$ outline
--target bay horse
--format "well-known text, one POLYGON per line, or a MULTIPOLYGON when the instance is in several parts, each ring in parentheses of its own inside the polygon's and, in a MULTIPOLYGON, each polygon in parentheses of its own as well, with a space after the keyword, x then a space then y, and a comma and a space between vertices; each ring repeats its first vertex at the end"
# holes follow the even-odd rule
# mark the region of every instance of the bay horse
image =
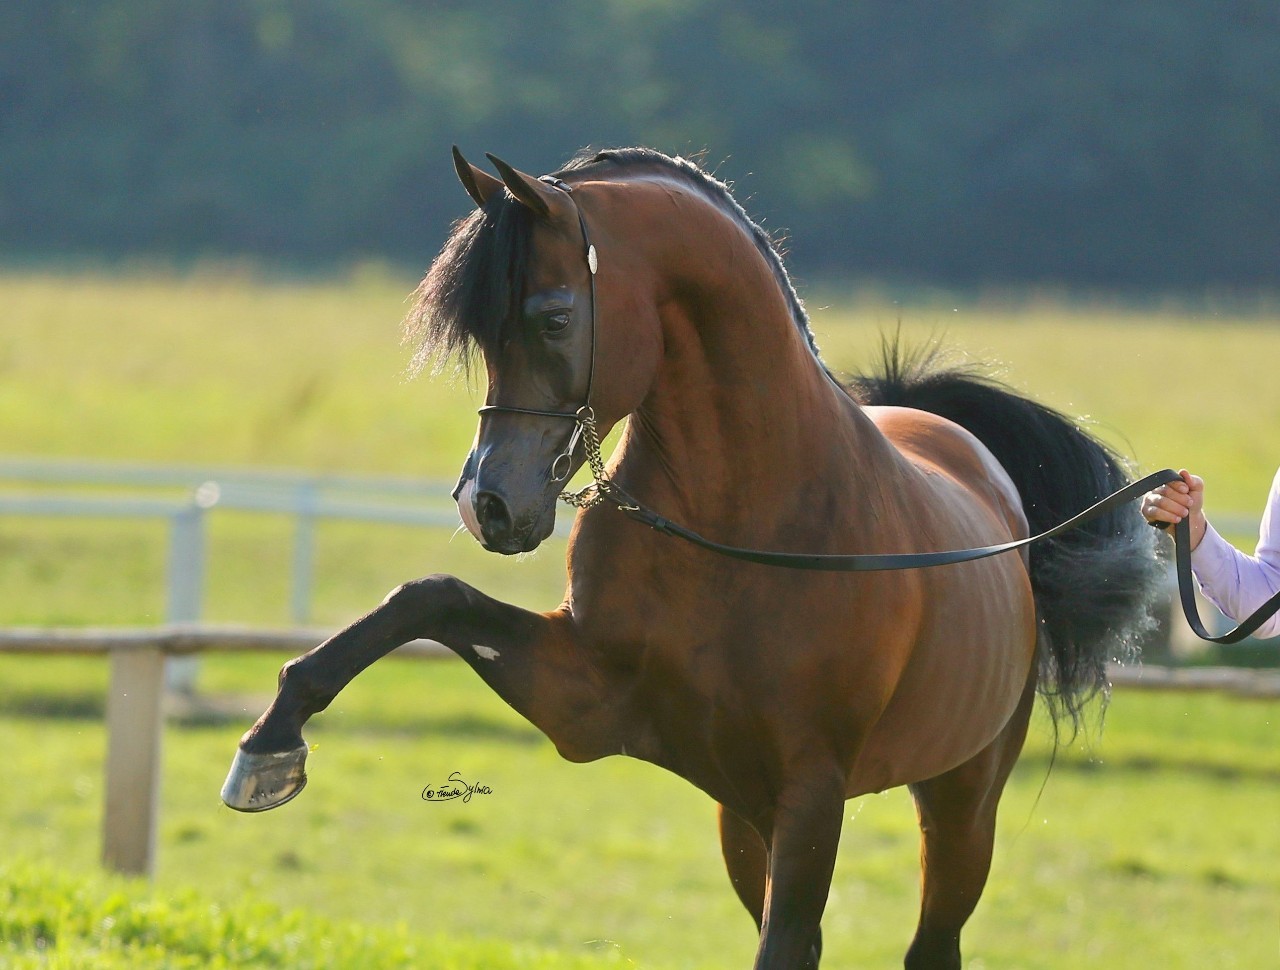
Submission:
POLYGON ((567 551, 569 583, 562 604, 542 614, 503 603, 446 574, 402 584, 373 611, 281 670, 276 699, 242 739, 222 796, 233 809, 259 812, 291 800, 305 784, 303 726, 366 667, 409 639, 443 642, 575 763, 622 753, 670 769, 719 803, 719 836, 730 883, 759 929, 756 970, 818 967, 821 930, 846 799, 906 784, 914 797, 922 833, 922 905, 906 968, 960 968, 960 931, 980 898, 991 864, 998 799, 1023 744, 1038 685, 1056 718, 1078 727, 1083 703, 1105 687, 1105 661, 1130 649, 1160 573, 1142 517, 1129 508, 1027 551, 938 568, 852 574, 780 568, 722 558, 617 514, 629 495, 714 541, 744 548, 821 554, 922 552, 1004 542, 1047 528, 1129 481, 1121 460, 1065 416, 966 369, 940 367, 932 356, 889 351, 883 373, 841 386, 821 360, 806 314, 773 244, 720 182, 691 162, 639 148, 579 156, 553 176, 533 178, 492 157, 496 177, 454 154, 459 176, 478 208, 457 225, 420 286, 406 324, 421 364, 480 353, 487 373, 487 402, 455 495, 464 523, 487 550, 509 555, 535 549, 551 532, 562 483, 589 458, 597 481, 582 494, 567 551), (594 437, 628 418, 607 470, 593 458, 594 437))

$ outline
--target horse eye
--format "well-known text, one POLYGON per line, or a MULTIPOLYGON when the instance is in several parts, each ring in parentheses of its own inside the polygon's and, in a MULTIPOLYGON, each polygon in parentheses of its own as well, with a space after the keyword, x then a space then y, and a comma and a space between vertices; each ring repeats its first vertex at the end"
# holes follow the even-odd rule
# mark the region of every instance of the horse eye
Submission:
POLYGON ((546 319, 545 332, 550 333, 558 333, 566 329, 572 320, 569 311, 558 311, 547 315, 546 319))

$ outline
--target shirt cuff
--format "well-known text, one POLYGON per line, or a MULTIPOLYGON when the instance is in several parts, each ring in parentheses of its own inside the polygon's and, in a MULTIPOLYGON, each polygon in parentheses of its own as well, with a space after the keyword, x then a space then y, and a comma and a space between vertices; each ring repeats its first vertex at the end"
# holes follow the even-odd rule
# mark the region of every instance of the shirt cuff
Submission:
POLYGON ((1212 524, 1206 522, 1206 531, 1201 541, 1191 553, 1191 564, 1202 588, 1208 593, 1230 587, 1235 581, 1237 573, 1236 562, 1237 550, 1217 533, 1212 524))

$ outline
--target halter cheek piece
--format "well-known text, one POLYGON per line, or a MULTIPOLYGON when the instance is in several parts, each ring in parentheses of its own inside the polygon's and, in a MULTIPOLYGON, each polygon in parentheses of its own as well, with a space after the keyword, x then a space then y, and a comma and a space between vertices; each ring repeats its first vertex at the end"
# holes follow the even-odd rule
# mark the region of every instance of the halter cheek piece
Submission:
POLYGON ((551 481, 564 482, 572 471, 574 454, 580 440, 587 441, 587 456, 596 480, 578 493, 563 492, 560 497, 569 504, 582 508, 590 507, 602 501, 608 489, 599 452, 599 441, 591 402, 594 379, 596 350, 596 277, 598 262, 595 248, 591 243, 586 223, 581 209, 572 198, 572 187, 561 179, 545 174, 539 180, 563 192, 573 203, 581 231, 590 281, 590 322, 591 354, 583 405, 573 412, 554 411, 502 404, 487 404, 478 410, 478 414, 495 413, 512 413, 543 417, 571 419, 576 423, 565 450, 553 462, 550 471, 551 481))

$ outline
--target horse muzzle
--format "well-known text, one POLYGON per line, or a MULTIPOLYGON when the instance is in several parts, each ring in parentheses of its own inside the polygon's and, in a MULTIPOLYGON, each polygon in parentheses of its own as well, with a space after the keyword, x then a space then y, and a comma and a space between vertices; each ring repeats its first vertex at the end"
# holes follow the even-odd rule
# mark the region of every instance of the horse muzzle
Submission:
POLYGON ((541 508, 515 511, 509 501, 499 492, 479 485, 477 479, 473 478, 463 482, 456 495, 459 513, 465 526, 486 550, 508 555, 534 551, 551 533, 554 526, 554 504, 543 502, 541 508))

